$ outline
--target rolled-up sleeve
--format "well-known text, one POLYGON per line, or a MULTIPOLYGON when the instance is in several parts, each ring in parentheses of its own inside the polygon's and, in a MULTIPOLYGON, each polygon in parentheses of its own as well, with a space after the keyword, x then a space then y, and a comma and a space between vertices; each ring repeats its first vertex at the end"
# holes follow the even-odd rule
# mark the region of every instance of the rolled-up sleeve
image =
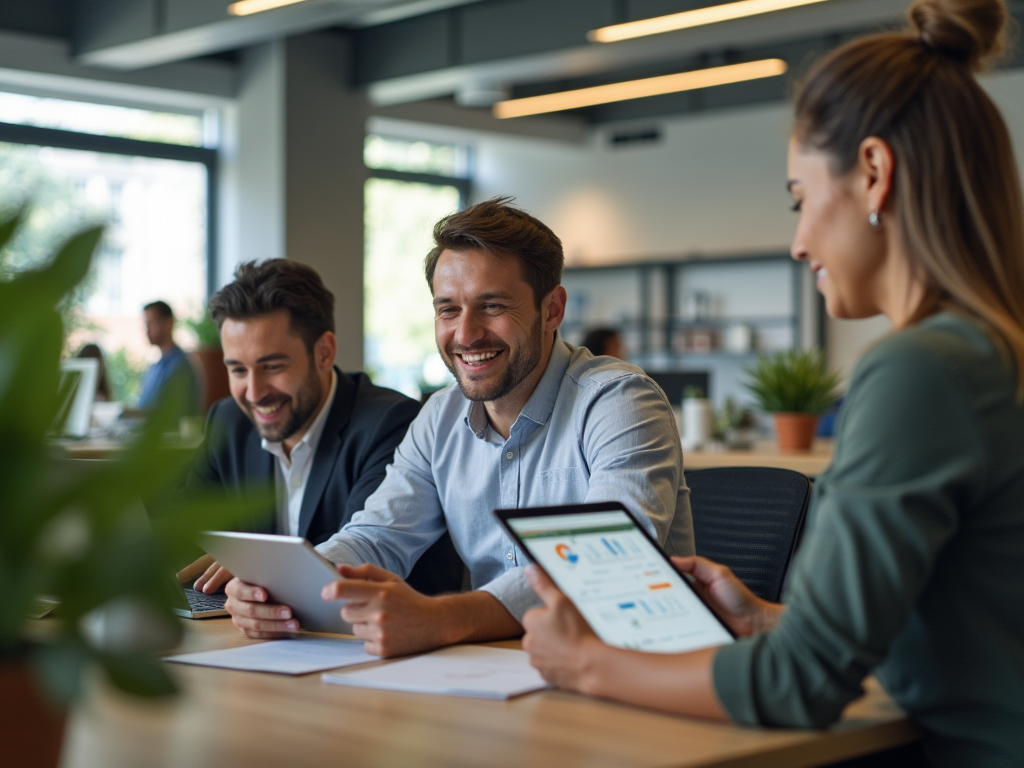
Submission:
POLYGON ((532 608, 540 607, 542 603, 529 585, 523 568, 516 568, 505 573, 479 588, 495 597, 510 614, 521 624, 525 613, 532 608))

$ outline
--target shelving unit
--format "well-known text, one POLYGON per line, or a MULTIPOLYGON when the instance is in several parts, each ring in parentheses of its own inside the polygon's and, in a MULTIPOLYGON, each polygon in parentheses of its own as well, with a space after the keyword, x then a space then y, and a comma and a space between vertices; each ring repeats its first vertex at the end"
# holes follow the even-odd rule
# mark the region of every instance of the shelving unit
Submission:
POLYGON ((650 371, 672 372, 707 371, 712 379, 712 398, 719 402, 727 395, 746 399, 742 385, 743 369, 753 363, 759 352, 770 352, 802 345, 822 343, 820 297, 807 295, 813 288, 805 275, 806 268, 782 252, 713 258, 685 257, 669 261, 653 261, 566 268, 562 279, 570 298, 562 328, 567 340, 578 343, 586 330, 600 325, 618 328, 624 336, 631 361, 650 371), (727 329, 740 325, 748 327, 753 341, 749 351, 730 351, 721 345, 727 329), (695 334, 702 335, 702 349, 692 349, 695 334), (689 335, 690 349, 684 342, 689 335))

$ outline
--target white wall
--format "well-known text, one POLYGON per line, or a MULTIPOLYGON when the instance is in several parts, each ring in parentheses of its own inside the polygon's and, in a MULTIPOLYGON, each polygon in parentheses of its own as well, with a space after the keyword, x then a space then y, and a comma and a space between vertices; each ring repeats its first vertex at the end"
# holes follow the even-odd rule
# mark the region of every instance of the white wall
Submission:
POLYGON ((794 218, 786 215, 785 150, 790 114, 785 106, 774 106, 659 122, 663 137, 661 143, 614 149, 608 142, 609 133, 624 126, 595 131, 586 146, 565 146, 535 140, 487 138, 478 142, 474 196, 481 199, 506 192, 516 195, 522 205, 550 225, 563 238, 568 264, 576 265, 671 257, 695 253, 716 254, 787 249, 794 218))

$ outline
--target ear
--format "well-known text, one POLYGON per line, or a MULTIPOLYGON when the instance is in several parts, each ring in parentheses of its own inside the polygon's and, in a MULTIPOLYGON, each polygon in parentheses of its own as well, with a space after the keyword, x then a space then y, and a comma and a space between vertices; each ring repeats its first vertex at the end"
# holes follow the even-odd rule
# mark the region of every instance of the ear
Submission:
POLYGON ((564 318, 567 299, 567 295, 563 286, 559 285, 550 292, 541 302, 541 310, 543 321, 543 328, 545 332, 554 332, 560 325, 564 318))
POLYGON ((877 137, 868 137, 861 142, 858 152, 857 170, 860 174, 860 187, 866 204, 865 219, 872 212, 884 212, 889 200, 895 167, 895 161, 893 153, 888 143, 877 137))
POLYGON ((314 349, 314 358, 318 372, 324 373, 330 370, 333 365, 336 353, 336 338, 333 332, 329 331, 325 331, 319 339, 315 342, 314 349))

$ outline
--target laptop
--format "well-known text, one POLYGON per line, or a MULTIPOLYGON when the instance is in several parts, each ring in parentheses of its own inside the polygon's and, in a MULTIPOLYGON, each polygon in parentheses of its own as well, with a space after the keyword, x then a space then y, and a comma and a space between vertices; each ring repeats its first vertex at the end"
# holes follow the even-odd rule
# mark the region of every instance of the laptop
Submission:
POLYGON ((224 608, 227 597, 223 592, 208 594, 196 591, 191 584, 184 585, 179 583, 175 577, 170 576, 172 605, 173 611, 178 615, 186 618, 199 619, 221 617, 230 615, 224 608))
POLYGON ((80 439, 85 438, 89 431, 92 408, 95 400, 99 366, 98 360, 91 358, 76 358, 61 362, 61 376, 59 388, 60 408, 52 426, 53 431, 59 436, 80 439))

